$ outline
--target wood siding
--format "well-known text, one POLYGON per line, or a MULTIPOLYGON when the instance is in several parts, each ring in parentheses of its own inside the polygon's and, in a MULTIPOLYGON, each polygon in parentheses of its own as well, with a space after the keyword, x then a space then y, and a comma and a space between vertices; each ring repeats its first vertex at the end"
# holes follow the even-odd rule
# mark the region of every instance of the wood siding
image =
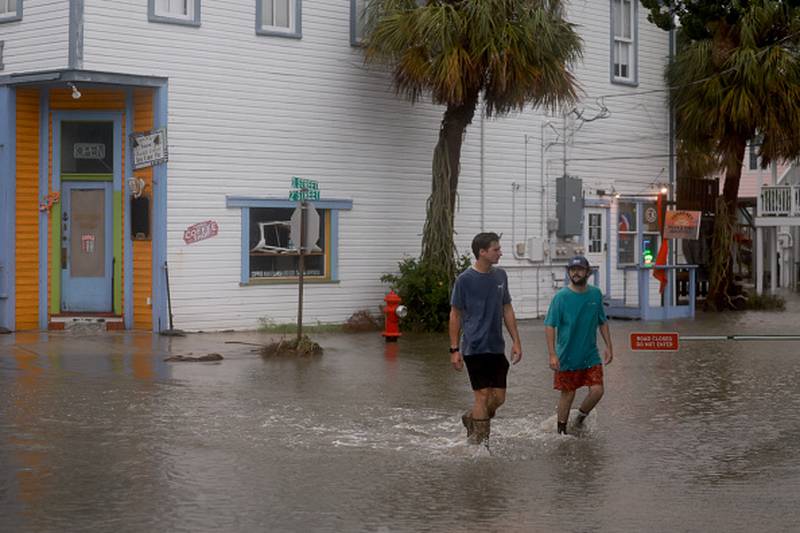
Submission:
POLYGON ((23 0, 23 17, 21 21, 0 24, 0 41, 5 41, 3 56, 4 71, 0 73, 25 72, 68 68, 69 8, 70 0, 23 0))
POLYGON ((39 91, 31 89, 19 89, 16 95, 16 242, 15 250, 16 260, 16 277, 15 281, 16 299, 16 328, 21 330, 30 329, 38 329, 39 325, 39 135, 39 91))
MULTIPOLYGON (((152 308, 150 301, 152 294, 152 240, 138 240, 133 242, 133 323, 135 329, 152 329, 152 308)), ((153 91, 149 89, 139 89, 134 92, 134 114, 133 129, 138 132, 147 131, 153 128, 154 121, 153 112, 153 91)), ((144 180, 146 184, 145 194, 151 197, 151 222, 152 220, 152 167, 134 171, 135 176, 144 180)))
MULTIPOLYGON (((169 77, 168 252, 175 326, 185 329, 253 328, 261 318, 288 323, 296 318, 297 285, 240 286, 241 210, 226 208, 225 195, 286 198, 293 174, 319 180, 323 198, 352 199, 354 209, 340 213, 339 283, 308 285, 305 306, 307 321, 341 322, 358 309, 376 310, 388 288, 378 280, 383 273, 394 271, 404 255, 417 255, 429 192, 431 160, 443 109, 426 102, 413 105, 396 97, 387 74, 363 67, 362 50, 349 46, 350 4, 342 0, 303 2, 303 36, 300 40, 255 35, 253 0, 237 0, 223 4, 203 3, 200 28, 148 23, 144 6, 139 0, 86 0, 85 67, 91 70, 169 77), (181 239, 184 228, 209 218, 219 223, 219 236, 188 246, 181 239)), ((546 235, 547 219, 555 217, 555 178, 565 172, 581 178, 588 198, 600 190, 640 194, 668 181, 668 118, 662 74, 668 55, 668 34, 647 23, 645 9, 639 9, 638 88, 609 82, 610 5, 609 1, 570 3, 569 16, 584 38, 584 59, 574 67, 584 98, 566 118, 530 110, 494 120, 477 115, 468 130, 463 150, 456 229, 458 249, 467 253, 472 235, 483 229, 504 233, 505 256, 501 265, 508 267, 515 304, 520 317, 541 316, 563 277, 563 265, 540 269, 512 257, 511 248, 523 238, 546 235)), ((623 274, 612 264, 612 295, 622 296, 623 274)), ((135 308, 139 310, 142 287, 137 276, 135 308)), ((610 256, 616 258, 616 239, 612 232, 610 256)), ((628 280, 628 298, 634 298, 636 287, 628 280)), ((138 255, 144 243, 136 243, 136 262, 145 260, 138 255)), ((614 210, 609 222, 616 228, 614 210)))

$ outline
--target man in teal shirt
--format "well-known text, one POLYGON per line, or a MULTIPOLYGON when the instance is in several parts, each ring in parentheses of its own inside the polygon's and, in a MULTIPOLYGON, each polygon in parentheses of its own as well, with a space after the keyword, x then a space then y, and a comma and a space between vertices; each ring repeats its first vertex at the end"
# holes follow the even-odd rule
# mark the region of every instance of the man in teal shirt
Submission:
POLYGON ((549 357, 549 365, 555 371, 554 388, 561 391, 557 412, 558 434, 566 434, 569 414, 577 388, 589 386, 589 392, 581 404, 576 422, 576 426, 581 426, 588 415, 603 396, 603 363, 610 364, 613 358, 613 348, 601 291, 596 287, 587 285, 590 268, 588 261, 584 256, 576 256, 570 260, 567 266, 570 283, 556 294, 552 300, 544 323, 549 357), (606 347, 601 361, 596 340, 598 326, 606 347))

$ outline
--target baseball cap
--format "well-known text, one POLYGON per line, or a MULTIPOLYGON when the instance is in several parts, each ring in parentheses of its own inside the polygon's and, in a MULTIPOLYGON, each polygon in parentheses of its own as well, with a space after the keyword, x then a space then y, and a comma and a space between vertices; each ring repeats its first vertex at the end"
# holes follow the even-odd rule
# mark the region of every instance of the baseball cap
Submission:
POLYGON ((583 256, 575 256, 568 261, 567 268, 577 267, 581 267, 588 270, 590 269, 590 265, 587 259, 583 256))

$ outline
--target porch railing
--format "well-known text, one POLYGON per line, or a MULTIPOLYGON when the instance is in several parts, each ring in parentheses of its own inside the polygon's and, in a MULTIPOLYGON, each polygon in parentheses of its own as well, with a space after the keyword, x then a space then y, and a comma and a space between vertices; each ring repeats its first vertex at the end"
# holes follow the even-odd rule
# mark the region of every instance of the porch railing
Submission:
POLYGON ((800 216, 800 186, 796 185, 783 185, 779 186, 762 186, 758 199, 757 208, 757 216, 800 216))

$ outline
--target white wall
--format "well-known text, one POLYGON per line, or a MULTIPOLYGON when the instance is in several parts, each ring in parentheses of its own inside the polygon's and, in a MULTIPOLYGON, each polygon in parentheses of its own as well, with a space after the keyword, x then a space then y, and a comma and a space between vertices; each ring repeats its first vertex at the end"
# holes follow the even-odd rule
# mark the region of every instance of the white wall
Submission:
POLYGON ((68 63, 69 0, 24 0, 22 21, 0 23, 0 40, 5 41, 3 56, 4 69, 0 71, 0 75, 5 74, 42 70, 66 68, 68 63))
MULTIPOLYGON (((349 45, 349 3, 341 0, 306 1, 303 7, 303 38, 299 40, 254 35, 255 1, 237 0, 221 4, 203 3, 200 28, 148 23, 145 0, 86 0, 85 69, 169 77, 168 255, 176 326, 189 330, 256 327, 259 316, 282 322, 296 319, 297 285, 240 287, 240 211, 225 207, 225 195, 287 197, 292 174, 319 180, 323 198, 353 199, 353 209, 340 214, 339 284, 306 286, 306 320, 342 321, 359 308, 376 311, 387 288, 378 281, 383 273, 393 271, 404 254, 417 255, 430 182, 430 165, 442 110, 424 102, 413 106, 395 96, 387 75, 362 68, 361 51, 349 45), (215 219, 221 228, 218 237, 189 246, 181 241, 185 227, 206 219, 215 219)), ((598 187, 634 193, 647 188, 667 162, 667 116, 663 93, 629 95, 663 87, 661 75, 667 52, 667 33, 649 27, 640 11, 639 88, 609 84, 609 2, 580 1, 572 3, 571 18, 581 26, 586 46, 584 61, 575 68, 589 106, 601 95, 625 95, 605 99, 611 117, 586 124, 569 139, 568 172, 583 179, 588 194, 598 187), (652 156, 641 160, 605 158, 652 156)), ((512 259, 511 184, 524 185, 525 133, 531 137, 528 148, 527 234, 541 235, 539 134, 543 120, 561 121, 530 111, 483 122, 485 230, 504 232, 505 264, 508 268, 519 316, 536 316, 536 282, 539 278, 539 313, 544 312, 553 292, 553 276, 562 277, 562 267, 538 271, 512 259)), ((466 252, 473 235, 480 230, 481 117, 476 115, 464 145, 456 242, 466 252)), ((550 217, 555 215, 555 177, 561 173, 561 148, 555 145, 547 152, 546 176, 550 217)), ((519 241, 525 229, 524 188, 517 192, 516 233, 519 241)))

